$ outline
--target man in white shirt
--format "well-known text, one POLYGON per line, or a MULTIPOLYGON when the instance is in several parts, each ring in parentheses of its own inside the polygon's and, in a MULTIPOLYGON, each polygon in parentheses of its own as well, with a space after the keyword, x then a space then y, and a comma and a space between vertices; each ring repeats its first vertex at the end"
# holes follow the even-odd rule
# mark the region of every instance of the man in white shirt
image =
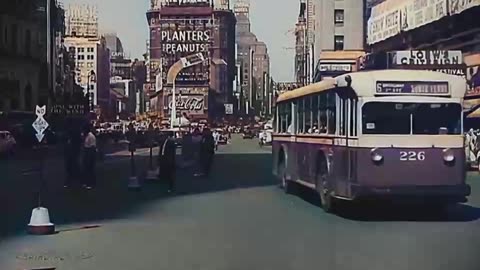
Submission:
POLYGON ((215 130, 213 134, 213 136, 215 144, 215 150, 218 150, 218 146, 220 138, 220 134, 219 132, 215 130))
POLYGON ((84 157, 83 161, 84 169, 84 186, 88 189, 92 189, 96 184, 95 166, 96 164, 96 138, 92 131, 94 127, 87 126, 84 133, 85 134, 84 145, 84 157))

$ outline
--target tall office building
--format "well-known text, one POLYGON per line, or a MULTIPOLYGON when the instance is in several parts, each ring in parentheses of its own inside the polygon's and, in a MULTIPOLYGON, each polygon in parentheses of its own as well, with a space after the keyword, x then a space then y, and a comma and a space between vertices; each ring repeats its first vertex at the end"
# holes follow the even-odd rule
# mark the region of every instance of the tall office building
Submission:
POLYGON ((83 5, 70 5, 66 12, 66 35, 64 39, 65 45, 74 56, 75 62, 75 72, 78 84, 84 89, 84 93, 89 95, 90 109, 96 112, 97 117, 108 116, 110 109, 110 88, 109 84, 110 80, 110 52, 106 45, 106 39, 98 35, 98 14, 95 6, 83 5))
POLYGON ((266 80, 270 81, 270 60, 267 47, 265 43, 258 40, 255 34, 251 32, 250 21, 249 17, 250 13, 250 3, 246 0, 237 0, 234 6, 234 10, 237 21, 236 37, 237 47, 237 61, 240 68, 241 78, 240 111, 246 114, 254 114, 259 115, 264 106, 261 104, 267 104, 262 100, 269 96, 265 92, 266 80))

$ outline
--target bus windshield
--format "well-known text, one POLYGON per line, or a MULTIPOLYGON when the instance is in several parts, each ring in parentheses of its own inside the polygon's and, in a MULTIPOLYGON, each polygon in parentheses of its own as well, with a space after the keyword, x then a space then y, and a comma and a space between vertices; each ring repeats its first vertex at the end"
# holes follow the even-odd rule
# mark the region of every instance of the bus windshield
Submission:
POLYGON ((396 135, 405 135, 409 134, 426 135, 444 135, 461 134, 461 126, 462 108, 460 104, 454 103, 407 103, 385 102, 369 102, 364 105, 362 109, 362 128, 363 134, 396 135))

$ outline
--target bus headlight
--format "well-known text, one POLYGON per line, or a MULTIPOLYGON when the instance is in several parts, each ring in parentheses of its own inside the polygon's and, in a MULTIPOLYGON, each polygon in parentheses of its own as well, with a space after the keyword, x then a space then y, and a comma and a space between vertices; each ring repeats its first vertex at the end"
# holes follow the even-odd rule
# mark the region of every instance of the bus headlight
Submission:
POLYGON ((380 149, 375 148, 371 150, 371 155, 372 161, 374 161, 376 163, 382 162, 383 160, 383 154, 382 156, 379 150, 380 149))
POLYGON ((444 149, 443 152, 443 158, 445 162, 449 162, 449 163, 454 161, 455 159, 455 157, 453 151, 450 149, 444 149))

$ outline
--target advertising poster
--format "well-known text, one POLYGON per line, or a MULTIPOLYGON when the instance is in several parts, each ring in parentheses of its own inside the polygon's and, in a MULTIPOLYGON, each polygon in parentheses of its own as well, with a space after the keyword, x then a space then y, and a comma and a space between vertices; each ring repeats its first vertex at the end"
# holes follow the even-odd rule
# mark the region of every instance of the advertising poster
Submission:
POLYGON ((379 4, 372 8, 371 15, 367 23, 367 44, 373 44, 389 38, 396 35, 400 33, 402 28, 402 13, 405 9, 405 5, 406 5, 404 1, 392 0, 394 1, 386 1, 379 4))
POLYGON ((478 65, 476 66, 472 66, 467 68, 467 78, 468 88, 466 96, 471 97, 476 97, 480 98, 480 69, 478 65))
MULTIPOLYGON (((184 94, 180 95, 176 95, 176 109, 177 113, 181 113, 182 114, 186 113, 189 115, 202 115, 206 113, 206 96, 202 94, 184 94)), ((167 99, 168 108, 168 112, 170 113, 173 105, 172 95, 169 95, 167 99)))
POLYGON ((480 0, 450 0, 449 3, 449 11, 450 15, 453 15, 458 14, 473 7, 480 5, 480 0))
POLYGON ((431 0, 427 1, 423 0, 409 0, 403 10, 402 15, 402 31, 407 31, 412 30, 425 25, 431 23, 440 19, 447 15, 447 0, 431 0))
POLYGON ((213 40, 212 36, 211 27, 207 24, 202 24, 198 21, 180 19, 173 24, 169 20, 169 26, 160 28, 159 37, 161 41, 161 53, 163 61, 161 69, 163 84, 166 84, 167 76, 170 67, 183 57, 198 53, 202 53, 207 58, 206 62, 183 69, 178 75, 176 81, 177 85, 201 85, 208 84, 209 78, 209 51, 213 40))

